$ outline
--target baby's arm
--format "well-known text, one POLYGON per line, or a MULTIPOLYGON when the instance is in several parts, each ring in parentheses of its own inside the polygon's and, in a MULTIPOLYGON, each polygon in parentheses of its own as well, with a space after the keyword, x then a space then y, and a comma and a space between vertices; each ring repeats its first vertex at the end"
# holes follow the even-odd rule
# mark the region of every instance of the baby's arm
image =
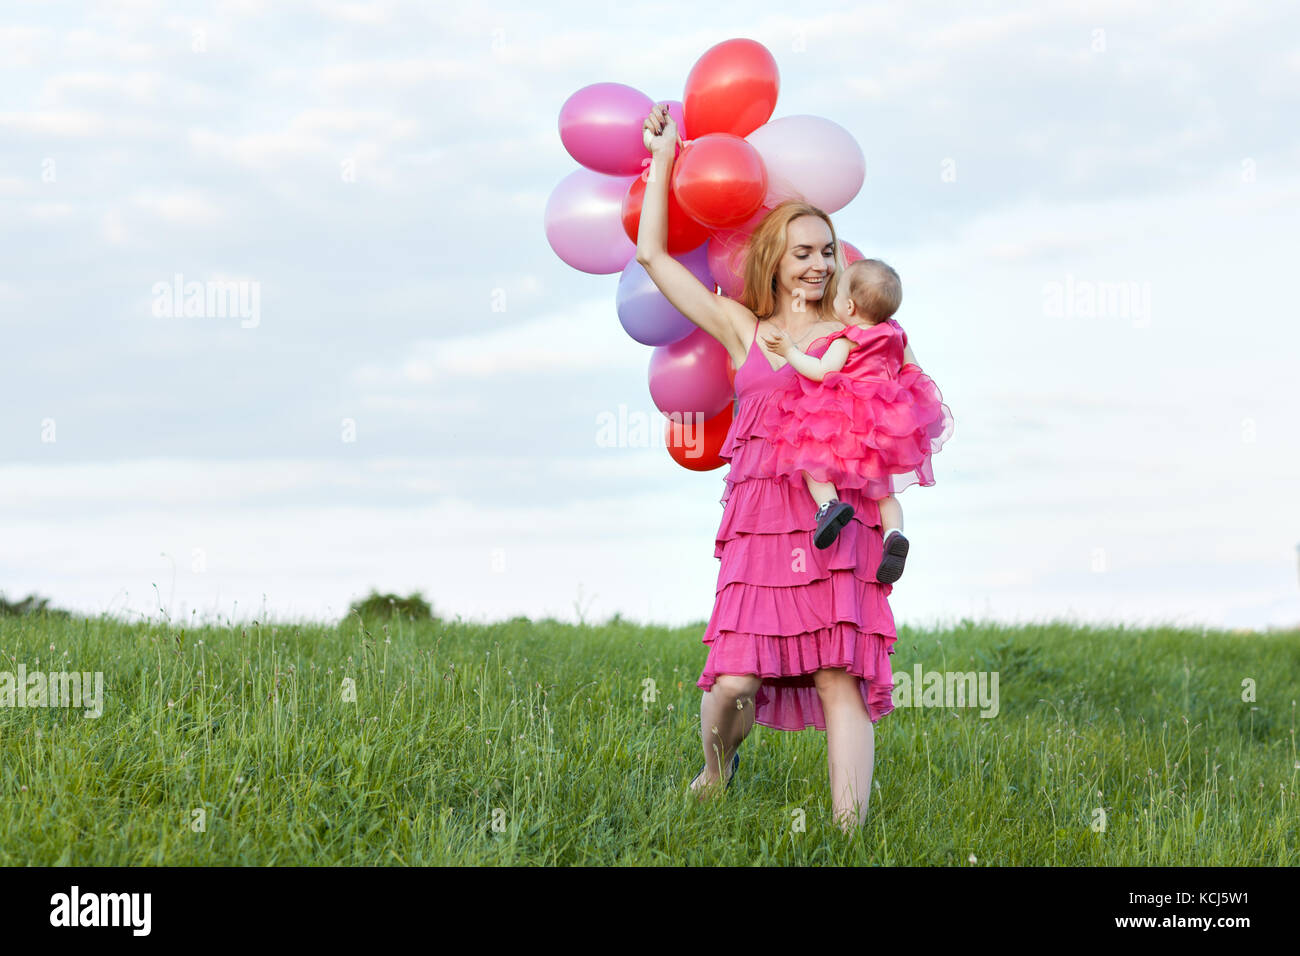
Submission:
POLYGON ((854 343, 845 336, 833 341, 821 358, 813 358, 790 343, 782 353, 789 363, 803 376, 815 381, 822 381, 827 374, 841 370, 854 343))

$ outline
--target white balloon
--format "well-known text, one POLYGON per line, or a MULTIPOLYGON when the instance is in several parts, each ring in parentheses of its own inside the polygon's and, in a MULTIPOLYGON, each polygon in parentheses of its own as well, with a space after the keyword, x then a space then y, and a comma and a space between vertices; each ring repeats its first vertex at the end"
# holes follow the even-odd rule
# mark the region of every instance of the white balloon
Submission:
POLYGON ((770 184, 763 204, 769 207, 788 199, 799 199, 812 203, 828 213, 841 209, 855 197, 865 180, 865 157, 853 136, 841 126, 826 118, 809 115, 793 115, 772 120, 749 134, 745 139, 758 151, 766 166, 770 184))

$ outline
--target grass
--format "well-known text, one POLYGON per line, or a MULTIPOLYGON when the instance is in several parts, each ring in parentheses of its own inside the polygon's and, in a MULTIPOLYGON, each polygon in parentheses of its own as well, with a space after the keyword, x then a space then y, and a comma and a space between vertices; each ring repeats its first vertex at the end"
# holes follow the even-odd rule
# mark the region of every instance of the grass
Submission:
POLYGON ((740 774, 727 794, 700 805, 685 790, 700 761, 697 678, 703 663, 702 625, 672 629, 613 620, 592 626, 520 619, 487 625, 397 618, 367 626, 286 624, 180 629, 168 623, 35 616, 0 619, 0 671, 103 671, 104 714, 91 720, 72 708, 0 707, 0 865, 316 865, 320 864, 709 865, 1026 865, 1295 865, 1300 863, 1295 701, 1300 697, 1300 632, 1245 634, 1198 630, 976 625, 899 633, 894 667, 999 672, 1000 713, 990 720, 973 709, 899 708, 877 723, 875 778, 867 826, 854 835, 842 835, 831 818, 824 734, 756 728, 743 746, 740 774), (1242 701, 1247 679, 1255 681, 1257 701, 1242 701), (355 702, 346 699, 344 678, 355 682, 355 702))

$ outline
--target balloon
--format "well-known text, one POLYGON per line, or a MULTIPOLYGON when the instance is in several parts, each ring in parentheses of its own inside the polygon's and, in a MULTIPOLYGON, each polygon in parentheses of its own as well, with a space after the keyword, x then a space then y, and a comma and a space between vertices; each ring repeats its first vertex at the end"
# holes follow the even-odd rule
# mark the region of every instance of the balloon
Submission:
POLYGON ((676 124, 678 134, 682 140, 688 139, 688 135, 685 123, 684 107, 682 102, 677 100, 662 101, 667 105, 669 114, 676 124))
POLYGON ((710 133, 723 132, 744 137, 769 120, 775 107, 779 86, 778 68, 772 54, 761 44, 753 40, 738 38, 722 42, 708 49, 693 66, 686 81, 684 97, 685 116, 693 135, 699 137, 710 133))
POLYGON ((649 386, 652 400, 658 409, 666 415, 684 415, 698 413, 710 418, 719 413, 733 397, 726 370, 729 357, 725 347, 702 329, 698 328, 681 340, 655 349, 649 364, 649 386))
POLYGON ((718 235, 712 236, 707 245, 707 257, 711 276, 725 296, 737 300, 741 298, 743 293, 743 275, 746 252, 746 237, 733 230, 736 237, 733 241, 718 235))
MULTIPOLYGON (((659 346, 679 341, 698 327, 675 308, 659 290, 640 263, 633 258, 622 272, 616 296, 616 306, 620 323, 631 338, 644 345, 659 346)), ((705 247, 701 245, 687 254, 674 257, 691 271, 711 292, 715 287, 709 272, 705 247)))
POLYGON ((725 295, 733 299, 740 299, 743 293, 744 269, 750 239, 755 228, 772 209, 762 206, 744 223, 737 227, 714 230, 708 243, 706 249, 711 276, 725 295))
MULTIPOLYGON (((669 188, 667 205, 668 213, 668 223, 666 243, 667 251, 674 255, 697 248, 710 237, 707 227, 690 218, 682 209, 673 192, 669 188)), ((622 202, 622 222, 627 235, 636 242, 645 190, 646 182, 638 177, 631 184, 622 202)))
POLYGON ((687 416, 680 420, 669 419, 665 424, 665 443, 671 457, 679 464, 688 469, 696 471, 710 471, 727 463, 717 455, 728 437, 734 413, 734 403, 728 402, 722 411, 711 418, 703 420, 693 416, 687 416))
POLYGON ((620 217, 622 200, 634 178, 609 176, 583 168, 570 173, 556 186, 548 200, 544 214, 545 232, 552 249, 569 266, 589 274, 609 274, 621 271, 635 253, 635 245, 626 237, 620 217))
POLYGON ((842 250, 846 266, 853 262, 862 260, 867 257, 853 245, 840 238, 839 243, 842 250))
POLYGON ((729 133, 710 133, 695 139, 681 151, 672 172, 672 189, 683 210, 697 221, 711 227, 733 226, 745 221, 760 207, 767 191, 767 175, 761 159, 754 147, 741 138, 729 133))
POLYGON ((559 131, 562 142, 572 157, 585 167, 597 172, 613 175, 639 174, 648 155, 643 140, 643 123, 655 105, 644 93, 624 84, 605 82, 583 87, 569 97, 562 107, 559 116, 559 131))
POLYGON ((865 177, 865 158, 853 136, 842 127, 828 119, 809 115, 795 115, 772 120, 749 134, 746 139, 760 154, 768 174, 768 189, 763 203, 771 207, 786 199, 802 199, 829 213, 837 211, 849 203, 861 188, 865 177))

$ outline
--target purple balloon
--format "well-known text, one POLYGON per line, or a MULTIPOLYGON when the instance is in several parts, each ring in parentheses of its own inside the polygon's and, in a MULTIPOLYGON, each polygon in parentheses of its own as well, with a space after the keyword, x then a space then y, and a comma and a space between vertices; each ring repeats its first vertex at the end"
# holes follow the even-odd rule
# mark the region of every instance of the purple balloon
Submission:
POLYGON ((655 348, 649 366, 649 386, 652 399, 659 410, 668 416, 701 414, 708 419, 721 412, 733 398, 733 389, 728 375, 729 357, 725 347, 702 329, 698 328, 678 342, 655 348))
MULTIPOLYGON (((622 272, 616 296, 616 306, 619 319, 626 332, 640 344, 655 346, 666 345, 680 340, 691 333, 697 326, 671 304, 654 283, 642 265, 633 258, 622 272)), ((689 252, 673 257, 684 265, 711 291, 716 287, 709 270, 706 243, 689 252)))
POLYGON ((563 144, 572 157, 585 167, 598 172, 613 175, 626 175, 642 172, 643 161, 650 158, 643 141, 643 123, 655 105, 646 94, 620 83, 605 82, 589 85, 572 94, 562 107, 559 116, 559 131, 563 144))
POLYGON ((548 199, 544 216, 545 232, 552 249, 567 265, 590 274, 609 274, 621 271, 635 253, 635 246, 624 231, 621 215, 622 199, 636 176, 614 177, 584 169, 575 170, 559 182, 548 199))

